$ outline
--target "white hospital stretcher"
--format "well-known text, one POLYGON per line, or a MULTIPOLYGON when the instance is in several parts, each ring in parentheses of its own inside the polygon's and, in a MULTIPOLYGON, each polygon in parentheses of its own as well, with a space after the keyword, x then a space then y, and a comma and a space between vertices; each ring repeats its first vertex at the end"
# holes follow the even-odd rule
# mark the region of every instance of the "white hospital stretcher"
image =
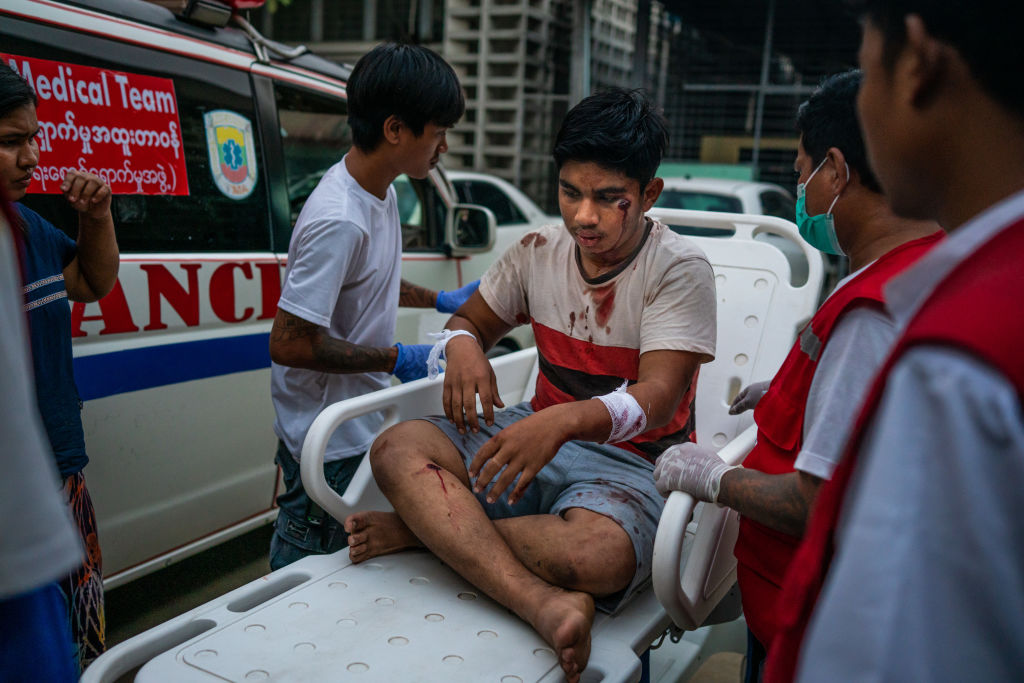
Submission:
MULTIPOLYGON (((142 682, 279 681, 491 681, 509 683, 564 680, 552 649, 525 623, 467 583, 427 551, 405 551, 353 566, 345 552, 309 557, 250 583, 115 646, 86 670, 83 683, 131 680, 142 682)), ((742 386, 771 377, 785 357, 797 331, 815 310, 823 277, 822 256, 799 238, 794 225, 778 218, 675 210, 656 210, 651 213, 670 225, 735 231, 730 237, 693 237, 715 268, 718 302, 717 360, 701 368, 696 403, 698 442, 715 447, 726 461, 740 463, 755 442, 751 415, 729 416, 727 406, 742 386), (753 236, 767 232, 789 240, 790 259, 795 252, 807 260, 807 281, 797 288, 790 284, 790 261, 774 244, 753 236)), ((701 626, 735 584, 736 514, 723 508, 694 504, 692 497, 677 492, 670 496, 660 522, 655 543, 652 584, 616 615, 597 614, 592 631, 592 652, 584 681, 640 681, 643 654, 671 627, 691 632, 701 626)), ((307 492, 332 516, 343 520, 351 511, 392 508, 376 487, 366 458, 343 497, 334 493, 323 478, 323 453, 330 434, 345 420, 373 411, 386 411, 385 427, 410 417, 439 412, 442 382, 423 379, 331 405, 315 420, 303 447, 300 469, 307 492)), ((493 360, 500 393, 508 405, 532 395, 537 369, 535 349, 527 349, 493 360)), ((706 630, 702 637, 667 646, 656 680, 678 680, 694 669, 706 630)))

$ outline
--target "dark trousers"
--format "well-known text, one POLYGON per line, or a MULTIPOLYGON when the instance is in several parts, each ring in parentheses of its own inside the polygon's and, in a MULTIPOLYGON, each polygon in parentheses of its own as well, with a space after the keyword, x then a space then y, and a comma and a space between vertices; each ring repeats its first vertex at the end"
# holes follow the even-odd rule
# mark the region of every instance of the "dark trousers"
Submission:
MULTIPOLYGON (((279 511, 270 548, 270 564, 272 571, 286 566, 308 555, 334 553, 347 547, 348 537, 342 526, 342 521, 335 520, 308 497, 302 485, 299 464, 280 440, 274 461, 281 467, 285 489, 277 498, 279 511)), ((332 489, 340 494, 344 493, 364 455, 331 462, 324 465, 325 478, 332 489)))

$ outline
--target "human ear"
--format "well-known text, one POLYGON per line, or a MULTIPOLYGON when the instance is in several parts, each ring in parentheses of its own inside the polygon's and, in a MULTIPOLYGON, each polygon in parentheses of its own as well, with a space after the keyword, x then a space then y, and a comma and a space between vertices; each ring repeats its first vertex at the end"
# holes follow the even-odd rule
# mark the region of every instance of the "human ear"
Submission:
POLYGON ((383 136, 386 141, 392 145, 396 145, 400 142, 401 134, 404 124, 396 115, 389 115, 383 124, 383 136))
POLYGON ((840 194, 849 182, 850 178, 847 164, 844 153, 837 147, 832 147, 827 150, 826 155, 830 162, 832 170, 830 181, 834 194, 840 194))
POLYGON ((903 54, 903 77, 908 104, 918 108, 926 106, 936 97, 945 84, 949 73, 950 48, 930 34, 921 17, 915 14, 905 16, 906 42, 903 54))
POLYGON ((643 212, 646 212, 651 209, 663 190, 664 186, 664 182, 662 178, 655 177, 647 183, 644 189, 642 198, 643 212))

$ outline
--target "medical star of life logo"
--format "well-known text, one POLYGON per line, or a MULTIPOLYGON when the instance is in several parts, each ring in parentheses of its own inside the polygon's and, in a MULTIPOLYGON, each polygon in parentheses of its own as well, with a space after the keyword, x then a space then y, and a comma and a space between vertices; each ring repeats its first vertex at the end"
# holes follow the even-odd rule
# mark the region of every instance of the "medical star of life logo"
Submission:
POLYGON ((235 112, 224 110, 216 110, 204 114, 204 120, 211 173, 218 188, 223 194, 233 199, 240 200, 250 195, 257 181, 257 166, 255 156, 255 145, 252 125, 249 119, 235 112))

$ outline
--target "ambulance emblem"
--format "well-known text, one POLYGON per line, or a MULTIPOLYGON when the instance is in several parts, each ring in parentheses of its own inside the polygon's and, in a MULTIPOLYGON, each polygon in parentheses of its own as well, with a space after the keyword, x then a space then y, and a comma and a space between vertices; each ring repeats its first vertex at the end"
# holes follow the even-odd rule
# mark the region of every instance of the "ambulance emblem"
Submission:
POLYGON ((218 189, 225 195, 233 199, 240 200, 250 195, 257 181, 257 165, 255 155, 255 145, 252 125, 249 119, 235 112, 224 110, 215 110, 204 114, 204 120, 211 172, 218 189))

